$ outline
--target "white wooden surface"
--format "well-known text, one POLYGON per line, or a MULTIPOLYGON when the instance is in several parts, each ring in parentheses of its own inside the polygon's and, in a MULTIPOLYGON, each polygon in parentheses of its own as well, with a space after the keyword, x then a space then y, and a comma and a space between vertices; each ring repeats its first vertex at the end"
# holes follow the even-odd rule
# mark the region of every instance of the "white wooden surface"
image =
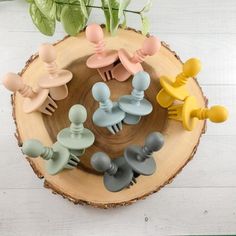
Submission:
MULTIPOLYGON (((95 209, 85 206, 76 206, 44 189, 40 180, 36 178, 26 161, 24 160, 13 136, 14 128, 11 116, 9 93, 0 84, 0 235, 22 235, 26 236, 51 235, 100 235, 104 236, 123 235, 169 235, 198 234, 236 234, 236 94, 236 0, 155 0, 150 15, 152 26, 151 32, 170 44, 172 49, 176 50, 183 60, 192 57, 199 57, 203 63, 203 70, 198 78, 211 104, 223 104, 229 108, 230 118, 226 124, 213 125, 209 123, 207 134, 203 136, 197 153, 195 157, 170 185, 145 200, 128 207, 106 210, 95 209)), ((55 36, 50 38, 42 35, 35 29, 28 14, 27 4, 23 1, 0 2, 0 75, 8 71, 19 71, 29 56, 36 51, 39 44, 47 41, 52 42, 65 36, 63 30, 59 26, 55 36)), ((129 25, 137 28, 139 25, 137 16, 129 16, 129 25)), ((97 10, 91 18, 103 23, 103 18, 97 10)), ((137 9, 144 3, 140 1, 134 1, 132 8, 137 9)))

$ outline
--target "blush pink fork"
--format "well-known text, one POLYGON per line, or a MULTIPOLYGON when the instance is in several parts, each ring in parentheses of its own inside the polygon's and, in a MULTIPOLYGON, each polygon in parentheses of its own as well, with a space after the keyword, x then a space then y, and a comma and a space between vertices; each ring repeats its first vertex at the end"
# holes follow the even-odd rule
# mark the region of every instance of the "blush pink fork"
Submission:
POLYGON ((104 81, 108 81, 112 79, 113 79, 113 77, 111 71, 115 64, 118 60, 118 54, 116 50, 106 50, 105 47, 104 36, 102 28, 98 25, 96 24, 92 24, 87 26, 86 31, 86 39, 95 45, 94 49, 95 53, 87 59, 86 65, 90 68, 97 69, 100 75, 104 81))
POLYGON ((135 74, 140 71, 143 71, 143 68, 141 64, 145 59, 148 56, 152 56, 161 48, 161 44, 158 38, 153 36, 150 37, 144 40, 143 44, 141 49, 137 50, 133 55, 129 54, 125 49, 120 49, 118 52, 120 63, 115 66, 112 70, 112 74, 115 79, 119 81, 123 81, 127 80, 130 76, 135 74))

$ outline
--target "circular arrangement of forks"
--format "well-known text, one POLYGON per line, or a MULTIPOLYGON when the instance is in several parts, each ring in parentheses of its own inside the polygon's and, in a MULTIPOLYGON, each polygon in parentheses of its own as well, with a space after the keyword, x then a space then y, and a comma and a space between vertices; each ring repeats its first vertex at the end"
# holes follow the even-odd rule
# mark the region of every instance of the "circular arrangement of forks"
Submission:
MULTIPOLYGON (((22 143, 26 140, 32 138, 36 138, 43 141, 44 145, 51 146, 60 130, 69 126, 68 113, 71 106, 79 103, 87 108, 88 118, 85 123, 85 127, 91 130, 94 134, 96 139, 93 145, 87 149, 84 155, 80 160, 80 167, 70 171, 64 171, 57 175, 53 176, 47 174, 44 167, 45 161, 37 158, 29 160, 37 175, 45 178, 45 185, 65 197, 76 203, 84 203, 104 208, 120 205, 127 205, 156 191, 176 175, 193 155, 204 127, 204 122, 200 122, 192 132, 185 132, 179 123, 169 120, 167 116, 168 110, 160 107, 156 102, 156 94, 160 89, 160 85, 158 77, 161 74, 176 74, 182 65, 174 53, 168 49, 165 45, 162 45, 160 53, 149 58, 146 63, 142 64, 144 70, 148 72, 151 78, 150 85, 145 94, 145 98, 153 104, 153 109, 149 116, 143 117, 137 125, 125 125, 122 130, 113 136, 108 129, 94 125, 92 118, 94 112, 98 107, 98 103, 93 97, 92 92, 92 88, 94 84, 101 81, 101 76, 99 72, 99 77, 95 69, 86 67, 86 62, 88 58, 92 53, 91 43, 85 41, 85 33, 81 32, 77 38, 69 37, 55 45, 58 55, 61 55, 58 65, 72 72, 73 78, 67 85, 69 91, 68 96, 65 100, 56 100, 57 106, 52 116, 42 115, 35 112, 29 115, 23 111, 22 106, 24 99, 20 94, 15 93, 13 97, 14 115, 17 127, 18 142, 22 143), (102 150, 112 158, 122 156, 126 147, 133 144, 143 145, 144 137, 155 130, 165 134, 165 144, 163 148, 154 158, 157 163, 158 169, 151 177, 139 176, 136 184, 118 193, 114 193, 110 192, 105 189, 101 180, 102 176, 93 169, 90 163, 93 154, 102 150), (188 139, 188 146, 184 145, 188 139)), ((145 38, 140 34, 134 31, 119 29, 117 36, 113 38, 106 36, 107 46, 112 49, 123 48, 132 52, 142 44, 145 38)), ((27 65, 22 74, 23 82, 33 88, 37 87, 38 79, 43 73, 43 68, 42 63, 38 57, 34 57, 27 65)), ((118 101, 120 97, 131 93, 132 89, 132 79, 121 83, 113 79, 108 82, 104 81, 109 87, 112 101, 118 101)), ((205 106, 205 100, 200 88, 195 80, 191 80, 188 84, 189 89, 197 98, 198 102, 201 106, 205 106)))

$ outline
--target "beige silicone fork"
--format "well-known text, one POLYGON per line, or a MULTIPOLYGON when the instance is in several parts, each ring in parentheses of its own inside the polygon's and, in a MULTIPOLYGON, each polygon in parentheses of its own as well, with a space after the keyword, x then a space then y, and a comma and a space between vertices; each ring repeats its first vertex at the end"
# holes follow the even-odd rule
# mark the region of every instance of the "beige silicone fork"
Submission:
POLYGON ((49 90, 50 89, 45 89, 39 88, 34 91, 31 87, 25 84, 24 83, 22 77, 14 73, 7 73, 3 78, 3 85, 9 90, 13 92, 19 92, 24 98, 23 107, 23 111, 26 113, 30 113, 37 110, 47 115, 52 115, 52 114, 55 110, 57 108, 57 104, 48 96, 49 90))

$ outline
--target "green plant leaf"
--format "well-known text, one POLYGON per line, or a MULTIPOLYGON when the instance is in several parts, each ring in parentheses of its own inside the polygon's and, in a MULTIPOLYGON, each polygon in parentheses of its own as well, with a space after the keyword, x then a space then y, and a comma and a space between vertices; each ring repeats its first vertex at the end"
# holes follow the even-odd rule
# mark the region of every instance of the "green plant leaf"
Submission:
POLYGON ((119 25, 120 20, 118 16, 118 10, 113 10, 115 9, 119 9, 119 2, 115 0, 110 0, 110 1, 108 0, 108 5, 110 16, 110 30, 111 34, 114 34, 116 31, 119 25))
MULTIPOLYGON (((94 2, 94 0, 87 0, 86 2, 86 6, 93 6, 94 2)), ((91 7, 87 7, 87 8, 88 18, 90 14, 92 9, 91 7)))
POLYGON ((104 13, 106 20, 106 28, 108 32, 111 32, 111 34, 114 34, 116 31, 118 27, 119 23, 118 12, 119 6, 119 2, 116 0, 102 0, 102 4, 104 12, 104 13), (115 9, 117 10, 114 10, 115 9))
POLYGON ((73 6, 65 5, 62 10, 61 15, 61 21, 65 31, 70 35, 76 35, 80 30, 84 28, 85 24, 85 19, 80 7, 78 6, 73 6))
POLYGON ((56 14, 56 19, 57 21, 61 21, 61 13, 64 6, 69 4, 75 4, 73 3, 77 4, 76 3, 78 4, 78 1, 76 0, 68 0, 70 1, 66 0, 57 0, 55 1, 56 3, 56 12, 55 16, 56 14))
POLYGON ((53 0, 34 0, 34 1, 36 5, 42 13, 43 14, 48 18, 50 19, 54 19, 56 14, 56 2, 55 4, 53 0))
POLYGON ((73 3, 78 3, 78 0, 55 0, 55 2, 64 4, 73 3))
MULTIPOLYGON (((71 35, 76 35, 80 30, 84 28, 87 22, 91 12, 92 8, 98 8, 95 6, 93 6, 95 0, 26 0, 30 5, 30 11, 31 17, 34 23, 39 30, 43 33, 47 35, 52 35, 55 30, 55 24, 56 20, 61 22, 66 32, 71 35)), ((122 23, 121 27, 125 28, 127 21, 127 14, 126 10, 132 0, 101 0, 103 10, 106 21, 106 30, 112 34, 116 32, 121 21, 122 23)), ((133 11, 129 11, 140 15, 142 23, 142 33, 146 35, 149 31, 150 25, 148 18, 143 14, 149 11, 152 5, 151 0, 148 0, 143 9, 139 12, 133 11)))
POLYGON ((103 9, 106 22, 105 26, 106 24, 106 29, 109 33, 110 31, 110 14, 108 9, 104 9, 108 7, 107 4, 106 0, 101 0, 102 5, 103 9))
POLYGON ((49 19, 44 15, 42 13, 38 8, 35 3, 31 3, 30 6, 29 10, 32 20, 35 25, 39 30, 42 33, 46 35, 51 36, 54 34, 55 30, 55 19, 49 19))
POLYGON ((149 11, 151 9, 152 5, 152 1, 150 0, 147 1, 147 2, 141 11, 141 12, 145 13, 149 11))
POLYGON ((85 1, 83 0, 79 0, 80 4, 80 6, 81 10, 87 20, 88 16, 88 15, 85 1))
POLYGON ((119 8, 118 15, 119 20, 122 16, 124 11, 128 6, 130 4, 131 0, 120 0, 119 8))
POLYGON ((142 33, 143 35, 147 35, 149 33, 150 27, 149 19, 145 16, 141 16, 142 24, 142 33))
POLYGON ((60 3, 61 4, 56 4, 56 20, 59 21, 60 21, 61 17, 61 12, 64 6, 64 4, 60 3))

